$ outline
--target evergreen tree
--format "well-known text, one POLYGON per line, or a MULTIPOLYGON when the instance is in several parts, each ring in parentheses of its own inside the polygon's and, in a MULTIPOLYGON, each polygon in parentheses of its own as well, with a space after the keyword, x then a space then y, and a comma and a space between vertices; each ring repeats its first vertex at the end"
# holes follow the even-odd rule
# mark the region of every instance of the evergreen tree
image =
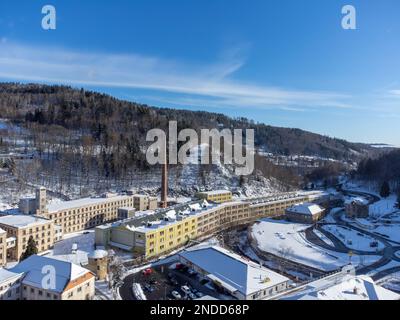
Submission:
POLYGON ((31 235, 28 241, 27 247, 24 253, 22 254, 21 259, 22 260, 24 260, 33 255, 37 254, 38 252, 38 251, 35 240, 34 239, 31 235))
POLYGON ((386 181, 384 181, 381 187, 380 194, 380 195, 382 198, 386 198, 389 197, 390 193, 390 187, 388 182, 386 181))

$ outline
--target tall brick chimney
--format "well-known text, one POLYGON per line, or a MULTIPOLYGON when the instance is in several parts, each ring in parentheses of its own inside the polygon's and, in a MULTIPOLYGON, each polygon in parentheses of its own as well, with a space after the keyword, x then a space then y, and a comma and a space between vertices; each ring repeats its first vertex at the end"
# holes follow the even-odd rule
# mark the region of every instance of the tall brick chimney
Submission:
POLYGON ((168 204, 167 200, 168 188, 168 173, 167 154, 167 148, 165 144, 165 155, 164 164, 162 164, 162 182, 161 189, 161 205, 160 203, 161 208, 167 208, 168 204))

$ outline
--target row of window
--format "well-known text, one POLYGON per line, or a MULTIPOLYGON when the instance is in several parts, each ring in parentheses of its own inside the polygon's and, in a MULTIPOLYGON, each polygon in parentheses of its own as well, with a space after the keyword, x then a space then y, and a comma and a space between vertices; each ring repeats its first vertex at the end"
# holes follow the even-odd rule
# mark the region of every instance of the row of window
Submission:
POLYGON ((41 227, 37 227, 34 229, 30 228, 27 230, 28 229, 23 230, 22 234, 24 235, 24 236, 28 234, 31 235, 36 232, 37 233, 41 231, 45 231, 47 229, 51 230, 51 225, 50 223, 46 225, 44 225, 40 228, 41 227))

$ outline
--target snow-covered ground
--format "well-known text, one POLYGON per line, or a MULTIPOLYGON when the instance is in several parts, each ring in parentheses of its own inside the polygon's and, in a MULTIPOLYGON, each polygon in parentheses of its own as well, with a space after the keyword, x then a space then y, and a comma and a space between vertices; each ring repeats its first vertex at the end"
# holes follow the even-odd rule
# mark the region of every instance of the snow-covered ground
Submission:
POLYGON ((372 232, 374 232, 380 235, 384 235, 389 239, 395 241, 400 242, 400 224, 391 224, 387 225, 383 224, 379 224, 372 232))
POLYGON ((116 296, 113 292, 114 291, 109 288, 109 284, 107 281, 103 280, 99 281, 96 281, 95 283, 95 287, 98 292, 96 292, 96 295, 99 300, 113 300, 117 297, 116 296))
POLYGON ((392 195, 385 199, 383 199, 371 205, 370 204, 369 211, 370 216, 375 217, 382 217, 382 216, 393 212, 397 210, 396 207, 397 199, 395 195, 392 195))
POLYGON ((321 227, 335 236, 340 240, 348 247, 354 250, 359 250, 372 252, 383 249, 385 247, 382 242, 378 241, 378 246, 374 248, 369 245, 376 240, 369 236, 358 232, 352 229, 341 226, 333 225, 326 225, 321 227))
MULTIPOLYGON (((348 255, 343 253, 338 253, 315 246, 308 242, 305 238, 304 231, 310 225, 297 224, 285 221, 279 221, 268 219, 264 219, 252 226, 252 236, 257 242, 259 249, 305 265, 326 271, 333 271, 349 263, 350 259, 348 255)), ((367 265, 379 260, 380 256, 363 256, 353 255, 350 261, 356 266, 360 264, 367 265)))

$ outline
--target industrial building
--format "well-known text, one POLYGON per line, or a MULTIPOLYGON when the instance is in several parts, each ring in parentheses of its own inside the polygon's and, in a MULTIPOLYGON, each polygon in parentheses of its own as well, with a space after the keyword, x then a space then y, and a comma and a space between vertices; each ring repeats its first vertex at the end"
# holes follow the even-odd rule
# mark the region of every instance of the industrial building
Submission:
POLYGON ((149 210, 153 210, 157 209, 158 205, 158 201, 157 197, 151 197, 151 196, 135 194, 133 197, 133 206, 136 210, 141 211, 149 210))
POLYGON ((155 257, 169 252, 186 244, 191 240, 207 237, 217 232, 233 227, 250 223, 264 217, 278 217, 284 215, 285 209, 295 204, 302 203, 309 199, 310 193, 295 193, 278 196, 242 201, 216 203, 200 200, 172 207, 154 212, 137 213, 136 217, 117 222, 96 227, 95 232, 95 241, 97 246, 115 247, 132 252, 137 256, 141 256, 146 259, 155 257))
POLYGON ((261 300, 275 295, 287 289, 290 279, 279 274, 218 246, 196 246, 179 253, 179 261, 197 272, 202 276, 208 279, 217 286, 227 293, 240 300, 261 300))
POLYGON ((196 197, 200 199, 204 199, 208 201, 211 201, 216 203, 220 203, 232 201, 232 194, 230 191, 224 190, 214 190, 216 191, 211 191, 197 192, 196 197))
POLYGON ((60 226, 63 234, 71 233, 94 227, 105 223, 115 221, 119 219, 121 215, 129 217, 133 210, 153 210, 157 208, 157 198, 144 195, 134 195, 130 193, 122 194, 107 193, 99 197, 93 197, 61 202, 55 202, 48 204, 45 188, 40 188, 36 191, 35 206, 29 198, 20 203, 20 210, 27 212, 31 212, 33 207, 35 207, 37 215, 47 219, 53 220, 56 225, 60 226), (126 209, 125 210, 119 211, 120 208, 126 209))
POLYGON ((314 223, 321 219, 325 213, 325 209, 316 204, 307 202, 305 203, 297 204, 286 209, 286 218, 290 221, 300 223, 304 223, 309 224, 314 223))
POLYGON ((50 220, 35 216, 25 215, 10 215, 6 216, 0 217, 0 226, 6 233, 6 247, 7 253, 6 260, 18 261, 23 253, 25 251, 30 237, 34 238, 39 253, 50 249, 53 247, 55 239, 55 232, 54 223, 50 220))

